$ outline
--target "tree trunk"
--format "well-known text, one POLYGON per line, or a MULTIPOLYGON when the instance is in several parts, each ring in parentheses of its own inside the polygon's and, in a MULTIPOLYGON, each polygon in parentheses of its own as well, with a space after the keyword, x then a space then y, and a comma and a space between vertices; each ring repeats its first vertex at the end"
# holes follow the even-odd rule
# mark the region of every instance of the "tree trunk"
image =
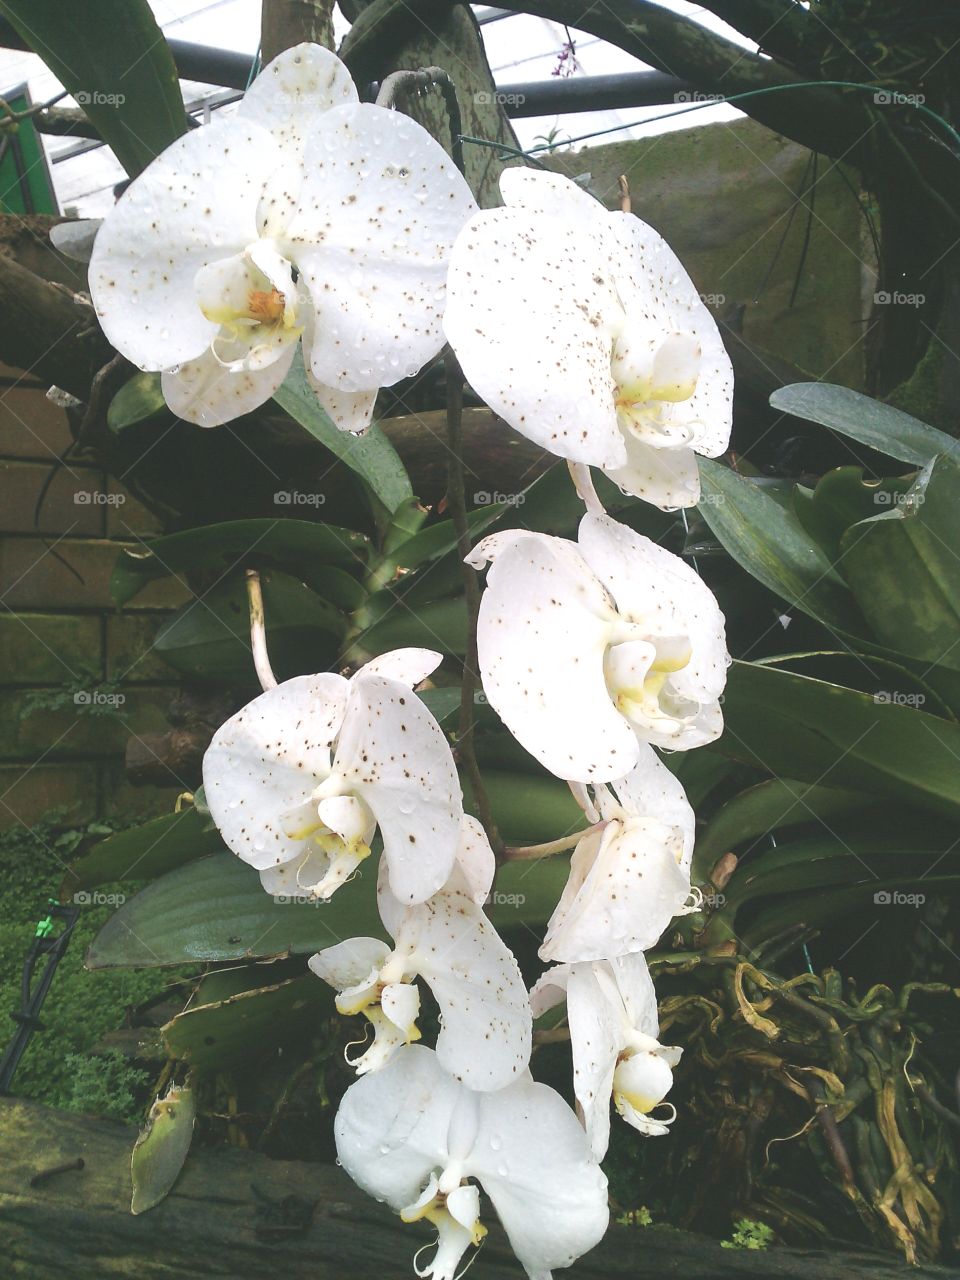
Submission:
POLYGON ((332 49, 334 44, 332 16, 333 0, 262 0, 261 25, 261 59, 264 66, 282 52, 302 42, 311 42, 332 49))
MULTIPOLYGON (((398 1217, 362 1194, 339 1169, 317 1164, 275 1160, 245 1151, 194 1149, 172 1193, 157 1207, 137 1217, 130 1215, 130 1156, 136 1130, 118 1123, 53 1110, 17 1098, 0 1098, 0 1230, 8 1275, 40 1280, 90 1280, 93 1276, 134 1277, 141 1280, 195 1280, 208 1277, 254 1280, 276 1275, 288 1280, 392 1280, 412 1274, 413 1252, 431 1238, 422 1228, 402 1225, 398 1217), (85 1164, 78 1168, 37 1177, 80 1158, 85 1164)), ((931 1266, 908 1267, 894 1258, 878 1254, 778 1248, 760 1252, 721 1248, 714 1240, 666 1228, 613 1227, 601 1245, 565 1274, 572 1280, 888 1280, 948 1280, 957 1273, 931 1266)), ((500 1229, 494 1226, 470 1275, 478 1280, 523 1280, 500 1229)))

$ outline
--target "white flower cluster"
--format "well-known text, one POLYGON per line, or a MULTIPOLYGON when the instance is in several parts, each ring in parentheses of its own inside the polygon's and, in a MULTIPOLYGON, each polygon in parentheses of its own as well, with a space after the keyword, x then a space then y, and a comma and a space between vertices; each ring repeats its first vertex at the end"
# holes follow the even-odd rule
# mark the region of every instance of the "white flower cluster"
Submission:
POLYGON ((509 169, 501 181, 506 207, 478 213, 465 183, 430 136, 402 115, 360 103, 345 68, 331 53, 307 44, 280 56, 255 82, 235 116, 182 137, 131 186, 97 236, 90 286, 107 336, 140 367, 163 371, 163 395, 181 417, 214 426, 264 402, 281 383, 302 337, 308 375, 322 404, 343 428, 364 429, 378 388, 415 371, 449 339, 471 385, 513 427, 569 462, 588 507, 575 542, 521 529, 484 538, 468 559, 476 569, 489 564, 478 624, 478 653, 485 694, 513 735, 548 771, 569 782, 587 818, 539 954, 549 966, 528 994, 515 958, 484 912, 497 867, 483 827, 466 814, 450 744, 414 689, 440 664, 441 654, 413 648, 378 656, 349 679, 329 673, 294 678, 265 691, 220 728, 204 759, 205 796, 227 846, 257 870, 268 893, 329 899, 370 856, 377 829, 383 842, 376 889, 384 936, 340 940, 311 958, 310 969, 336 989, 338 1010, 366 1018, 373 1028, 335 1122, 339 1161, 356 1182, 410 1221, 426 1219, 437 1229, 436 1251, 418 1275, 453 1280, 467 1251, 482 1240, 482 1188, 531 1280, 544 1280, 600 1241, 609 1220, 602 1160, 608 1146, 611 1104, 641 1134, 666 1134, 671 1108, 660 1112, 681 1050, 660 1044, 656 996, 643 954, 697 898, 689 883, 695 818, 681 786, 656 752, 692 749, 719 736, 727 657, 722 613, 709 590, 683 561, 602 512, 589 479, 592 464, 630 492, 666 508, 697 501, 696 453, 719 454, 729 440, 732 375, 717 331, 685 272, 659 235, 629 214, 609 213, 570 181, 541 172, 509 169), (529 1073, 533 1019, 565 1001, 578 1113, 529 1073), (419 1045, 420 978, 441 1012, 435 1048, 419 1045))

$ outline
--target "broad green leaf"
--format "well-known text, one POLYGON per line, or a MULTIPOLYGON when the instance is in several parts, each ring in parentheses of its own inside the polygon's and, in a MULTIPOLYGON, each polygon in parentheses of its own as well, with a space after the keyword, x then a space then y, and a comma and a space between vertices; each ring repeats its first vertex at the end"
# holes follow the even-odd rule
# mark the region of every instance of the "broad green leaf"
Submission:
POLYGON ((151 160, 186 131, 187 123, 178 79, 171 52, 146 0, 89 0, 69 14, 60 0, 0 0, 0 10, 75 99, 131 177, 140 172, 151 160))
POLYGON ((765 665, 737 661, 731 666, 724 702, 725 730, 715 749, 776 776, 845 789, 861 789, 887 798, 898 797, 914 805, 956 818, 960 812, 960 724, 854 690, 765 665))
POLYGON ((835 564, 805 529, 795 513, 767 494, 757 482, 745 478, 719 463, 702 457, 699 461, 702 489, 699 512, 728 553, 749 573, 769 589, 827 625, 855 633, 865 629, 858 608, 835 564))
POLYGON ((183 1167, 192 1141, 196 1112, 196 1100, 192 1088, 175 1086, 153 1104, 145 1128, 137 1138, 131 1159, 132 1190, 131 1213, 135 1215, 145 1212, 161 1202, 172 1188, 183 1167))
POLYGON ((885 645, 935 666, 942 664, 960 671, 960 532, 957 527, 960 510, 960 464, 942 455, 925 467, 903 500, 890 509, 852 525, 842 537, 843 568, 852 589, 876 637, 885 645))
POLYGON ((362 535, 340 527, 300 520, 260 518, 225 522, 171 534, 120 552, 111 580, 111 594, 118 605, 124 605, 155 578, 211 570, 226 574, 229 570, 250 567, 274 567, 294 575, 330 603, 349 609, 357 608, 366 597, 359 580, 370 545, 362 535))
MULTIPOLYGON (((581 810, 574 800, 567 784, 543 772, 539 776, 484 770, 483 779, 495 821, 506 844, 515 846, 547 842, 571 834, 587 824, 581 810)), ((466 808, 474 813, 468 794, 466 808)), ((469 786, 463 778, 465 790, 469 786)), ((565 859, 551 859, 561 862, 565 859)))
POLYGON ((913 483, 913 475, 877 481, 865 481, 862 467, 848 466, 834 469, 826 473, 812 490, 801 485, 794 486, 792 497, 796 512, 804 528, 824 549, 832 560, 840 559, 840 542, 849 525, 895 508, 913 483))
MULTIPOLYGON (((89 948, 85 961, 87 968, 178 966, 186 963, 228 961, 287 955, 306 955, 353 936, 385 937, 376 904, 377 870, 371 859, 356 879, 338 891, 331 902, 318 904, 276 900, 262 889, 258 873, 228 852, 197 860, 164 876, 124 903, 103 927, 89 948)), ((515 924, 542 925, 555 907, 568 872, 567 859, 555 857, 538 862, 509 863, 501 869, 489 914, 498 927, 515 924)))
POLYGON ((696 841, 693 865, 694 883, 704 883, 721 855, 740 847, 741 854, 749 849, 757 837, 765 836, 782 828, 813 823, 828 825, 840 816, 870 808, 876 802, 861 792, 845 791, 830 787, 784 779, 772 779, 751 787, 735 796, 722 807, 696 841))
MULTIPOLYGON (((158 630, 154 645, 157 654, 182 674, 212 683, 260 691, 251 651, 246 583, 242 574, 235 571, 198 599, 194 599, 170 617, 158 630)), ((344 615, 324 602, 299 580, 271 570, 263 575, 262 587, 267 645, 272 667, 279 680, 325 670, 336 660, 347 625, 344 615)))
POLYGON ((168 411, 162 394, 160 375, 156 373, 138 372, 123 385, 110 402, 107 412, 107 426, 116 434, 128 427, 168 411))
POLYGON ((166 814, 102 840, 85 856, 72 864, 66 871, 60 890, 61 900, 68 901, 78 892, 88 891, 106 883, 125 880, 147 880, 163 874, 185 863, 222 849, 222 840, 207 816, 190 806, 177 813, 166 814))
POLYGON ((362 437, 339 430, 321 407, 307 380, 299 352, 288 376, 273 398, 290 416, 359 476, 389 515, 414 496, 408 475, 395 449, 386 436, 374 422, 362 437))
POLYGON ((310 973, 239 993, 220 1001, 189 1008, 162 1027, 163 1041, 169 1056, 202 1070, 219 1070, 238 1062, 247 1063, 264 1054, 275 1052, 278 1046, 293 1038, 302 1037, 319 1009, 326 1007, 333 1011, 332 991, 324 982, 310 973))
POLYGON ((451 656, 461 656, 466 652, 467 632, 466 606, 462 597, 454 596, 412 606, 405 597, 393 597, 386 593, 380 593, 370 601, 371 610, 382 609, 382 615, 361 633, 356 642, 357 647, 371 654, 380 654, 395 648, 411 646, 432 648, 451 656))
POLYGON ((844 387, 814 382, 793 384, 778 389, 770 397, 770 406, 794 416, 818 423, 900 461, 922 466, 938 453, 951 454, 960 460, 960 442, 940 431, 895 408, 844 387))
POLYGON ((938 692, 908 665, 910 659, 888 657, 885 650, 876 645, 868 651, 842 650, 823 650, 782 655, 764 660, 763 664, 868 694, 877 703, 896 703, 904 707, 916 707, 952 720, 957 718, 938 692))

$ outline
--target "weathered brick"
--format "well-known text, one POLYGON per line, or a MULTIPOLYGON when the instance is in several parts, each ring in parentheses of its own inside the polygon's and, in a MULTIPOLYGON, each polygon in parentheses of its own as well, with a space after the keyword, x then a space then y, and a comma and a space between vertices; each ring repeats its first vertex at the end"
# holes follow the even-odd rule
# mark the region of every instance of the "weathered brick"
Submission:
POLYGON ((76 537, 102 537, 107 530, 107 501, 111 496, 106 489, 103 473, 95 469, 63 466, 52 470, 49 464, 6 460, 0 462, 0 483, 4 485, 5 500, 0 520, 4 532, 70 534, 76 537), (36 506, 42 492, 43 500, 38 513, 36 506))
MULTIPOLYGON (((61 456, 73 441, 65 413, 46 398, 45 389, 37 387, 27 379, 14 386, 0 382, 0 456, 38 459, 42 461, 52 460, 61 456)), ((11 382, 22 376, 14 371, 8 371, 11 382)), ((5 371, 0 368, 0 380, 5 371)))
MULTIPOLYGON (((8 608, 18 609, 114 609, 108 584, 121 546, 116 542, 67 538, 52 542, 30 537, 6 537, 0 544, 0 583, 4 584, 0 599, 8 608)), ((174 608, 189 599, 189 592, 173 577, 151 582, 127 608, 174 608)))
POLYGON ((167 614, 130 614, 125 612, 108 616, 106 620, 106 669, 109 680, 133 683, 161 683, 166 681, 176 685, 179 681, 178 673, 157 654, 153 647, 157 631, 167 614))
POLYGON ((106 531, 108 536, 121 539, 128 538, 133 534, 142 537, 152 537, 163 532, 161 521, 131 494, 118 481, 110 477, 108 490, 112 500, 106 506, 106 531))
POLYGON ((74 764, 40 764, 32 766, 23 764, 0 764, 0 830, 19 824, 31 828, 48 819, 69 822, 85 822, 97 817, 98 793, 98 771, 94 763, 74 764))
POLYGON ((122 690, 90 688, 75 693, 72 689, 56 690, 0 690, 0 722, 7 727, 0 741, 0 756, 8 760, 40 760, 53 761, 92 757, 121 757, 130 736, 162 731, 168 727, 166 714, 171 698, 169 688, 132 687, 122 690))
POLYGON ((59 684, 73 681, 88 674, 98 677, 103 674, 102 629, 100 618, 90 615, 61 615, 0 612, 0 685, 30 685, 59 684))

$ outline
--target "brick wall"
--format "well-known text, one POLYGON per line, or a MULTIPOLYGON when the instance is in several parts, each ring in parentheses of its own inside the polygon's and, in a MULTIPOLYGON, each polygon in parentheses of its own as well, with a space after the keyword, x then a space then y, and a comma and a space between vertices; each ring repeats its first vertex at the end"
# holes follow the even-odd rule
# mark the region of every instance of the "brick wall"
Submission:
POLYGON ((120 613, 112 603, 108 585, 119 546, 157 532, 153 517, 119 485, 94 468, 57 464, 71 440, 64 412, 47 400, 44 387, 17 371, 0 366, 0 657, 0 829, 19 822, 27 827, 55 814, 69 821, 162 812, 183 787, 174 777, 168 788, 132 788, 125 780, 122 755, 128 737, 165 727, 165 712, 177 685, 176 674, 154 654, 151 641, 163 617, 187 597, 183 588, 173 580, 154 583, 120 613), (49 485, 38 516, 35 509, 44 484, 49 485))

